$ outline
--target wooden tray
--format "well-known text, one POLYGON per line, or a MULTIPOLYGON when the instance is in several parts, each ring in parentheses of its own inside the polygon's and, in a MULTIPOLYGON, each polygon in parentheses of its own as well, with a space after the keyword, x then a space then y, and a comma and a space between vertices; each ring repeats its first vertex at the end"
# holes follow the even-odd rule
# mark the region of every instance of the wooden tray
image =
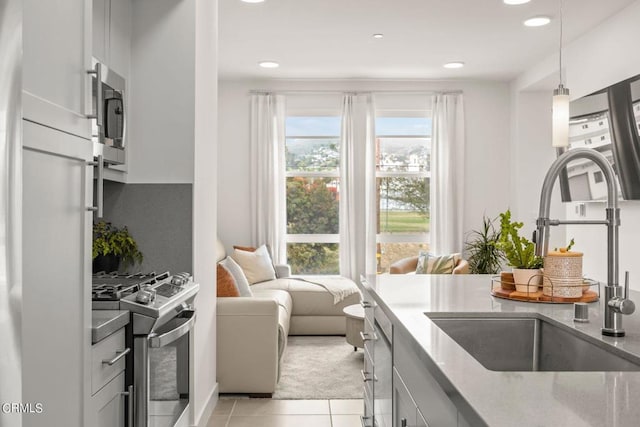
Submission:
POLYGON ((498 284, 498 287, 492 287, 491 291, 491 295, 501 298, 516 300, 520 301, 535 302, 558 303, 593 302, 599 299, 598 293, 592 290, 588 290, 583 293, 581 297, 577 298, 558 297, 554 297, 543 295, 543 291, 539 290, 535 292, 520 292, 513 290, 508 290, 502 289, 498 284))

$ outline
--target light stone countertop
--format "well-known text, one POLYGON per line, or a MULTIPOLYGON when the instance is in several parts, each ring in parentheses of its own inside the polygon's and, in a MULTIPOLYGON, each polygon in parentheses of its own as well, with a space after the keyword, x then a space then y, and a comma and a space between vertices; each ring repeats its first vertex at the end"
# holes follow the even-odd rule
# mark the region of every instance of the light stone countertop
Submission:
MULTIPOLYGON (((515 316, 536 313, 578 330, 627 352, 640 356, 640 313, 624 316, 623 321, 626 336, 622 338, 603 337, 601 333, 602 321, 601 301, 589 304, 589 323, 573 323, 573 304, 552 304, 521 302, 497 298, 490 295, 491 275, 371 275, 366 278, 365 287, 394 324, 394 333, 412 337, 411 345, 427 370, 435 377, 460 412, 471 418, 479 416, 490 427, 584 426, 613 427, 640 425, 640 372, 499 372, 486 369, 430 320, 424 313, 488 313, 515 316)), ((631 291, 631 299, 640 305, 640 293, 631 291)))
POLYGON ((129 323, 130 313, 128 310, 92 310, 92 344, 94 344, 105 338, 115 332, 129 323))

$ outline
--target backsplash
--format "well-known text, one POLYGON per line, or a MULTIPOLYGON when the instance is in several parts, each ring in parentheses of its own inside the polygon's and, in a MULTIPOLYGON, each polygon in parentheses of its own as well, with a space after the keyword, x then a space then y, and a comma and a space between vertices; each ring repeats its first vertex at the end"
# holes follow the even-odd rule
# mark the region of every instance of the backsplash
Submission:
POLYGON ((143 264, 134 269, 143 272, 155 271, 159 272, 168 270, 173 273, 182 272, 192 272, 192 184, 125 184, 109 181, 104 181, 104 220, 120 226, 126 225, 137 243, 144 256, 143 264))

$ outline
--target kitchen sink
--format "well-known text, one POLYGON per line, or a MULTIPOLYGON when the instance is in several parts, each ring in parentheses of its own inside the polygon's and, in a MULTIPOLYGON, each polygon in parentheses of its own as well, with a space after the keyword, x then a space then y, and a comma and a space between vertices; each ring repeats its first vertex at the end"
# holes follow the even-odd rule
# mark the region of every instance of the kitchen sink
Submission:
POLYGON ((622 351, 569 327, 559 325, 537 317, 465 317, 453 317, 440 314, 427 314, 428 318, 487 369, 495 371, 640 371, 640 358, 622 351))

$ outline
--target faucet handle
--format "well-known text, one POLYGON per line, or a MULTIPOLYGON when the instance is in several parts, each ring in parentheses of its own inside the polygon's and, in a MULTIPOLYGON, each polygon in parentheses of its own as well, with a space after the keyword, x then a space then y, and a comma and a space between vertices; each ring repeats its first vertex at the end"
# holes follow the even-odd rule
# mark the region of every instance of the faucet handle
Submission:
POLYGON ((624 297, 625 299, 629 299, 629 271, 626 271, 625 274, 625 278, 624 293, 625 291, 624 297))

